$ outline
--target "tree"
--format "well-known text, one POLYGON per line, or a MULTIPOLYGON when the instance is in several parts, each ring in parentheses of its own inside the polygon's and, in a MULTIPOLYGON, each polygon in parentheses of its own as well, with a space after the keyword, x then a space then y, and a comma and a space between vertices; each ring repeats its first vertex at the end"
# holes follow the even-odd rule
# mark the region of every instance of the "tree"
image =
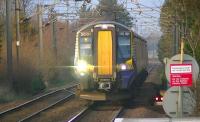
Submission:
POLYGON ((0 1, 0 65, 2 62, 2 54, 3 42, 3 38, 4 36, 3 37, 4 33, 4 17, 5 17, 4 13, 5 9, 5 5, 4 1, 0 1))
POLYGON ((34 0, 21 0, 21 10, 23 13, 25 17, 26 17, 30 16, 33 12, 35 8, 34 0))
POLYGON ((2 56, 1 58, 2 49, 2 45, 4 32, 4 13, 5 7, 4 9, 5 5, 4 7, 4 1, 0 1, 0 62, 1 64, 1 60, 2 56))
MULTIPOLYGON (((121 5, 117 3, 117 0, 99 0, 99 6, 98 4, 96 8, 91 8, 91 6, 87 7, 88 6, 82 6, 82 8, 80 10, 80 20, 84 21, 83 20, 83 18, 88 18, 92 19, 89 22, 91 21, 104 20, 116 21, 125 25, 132 27, 132 19, 133 19, 130 14, 122 4, 121 5)), ((87 21, 88 23, 88 20, 86 19, 87 21)))
MULTIPOLYGON (((190 54, 194 57, 196 58, 200 65, 200 57, 199 53, 200 41, 199 36, 200 38, 200 14, 199 16, 200 7, 199 9, 200 1, 198 0, 166 0, 161 10, 161 16, 160 23, 163 32, 163 36, 165 37, 168 36, 167 32, 173 30, 174 27, 180 28, 178 31, 178 35, 181 35, 184 39, 186 43, 185 49, 185 53, 186 52, 190 54)), ((173 43, 172 48, 175 46, 173 43)), ((166 44, 165 43, 168 41, 164 41, 166 42, 162 44, 166 44)), ((179 42, 180 40, 182 38, 179 38, 179 42)), ((163 38, 166 39, 168 38, 163 38)))
POLYGON ((131 27, 132 27, 132 19, 133 19, 130 14, 124 6, 123 4, 118 4, 117 0, 99 0, 99 6, 98 4, 97 9, 100 13, 103 18, 103 19, 108 20, 116 21, 123 24, 128 26, 131 27))
POLYGON ((172 57, 173 55, 173 53, 171 49, 174 47, 172 47, 173 45, 173 41, 172 43, 170 36, 171 38, 171 34, 166 35, 168 36, 164 35, 162 36, 158 44, 158 48, 157 53, 158 51, 158 57, 161 62, 163 62, 163 59, 166 57, 172 57))

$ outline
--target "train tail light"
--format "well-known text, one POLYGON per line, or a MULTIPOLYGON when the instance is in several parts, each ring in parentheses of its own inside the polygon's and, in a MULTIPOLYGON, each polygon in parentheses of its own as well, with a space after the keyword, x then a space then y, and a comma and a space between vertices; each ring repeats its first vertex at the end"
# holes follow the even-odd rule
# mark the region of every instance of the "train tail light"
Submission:
POLYGON ((157 102, 159 99, 158 97, 155 98, 157 102))
POLYGON ((162 102, 163 100, 163 96, 155 96, 154 98, 155 102, 162 102))

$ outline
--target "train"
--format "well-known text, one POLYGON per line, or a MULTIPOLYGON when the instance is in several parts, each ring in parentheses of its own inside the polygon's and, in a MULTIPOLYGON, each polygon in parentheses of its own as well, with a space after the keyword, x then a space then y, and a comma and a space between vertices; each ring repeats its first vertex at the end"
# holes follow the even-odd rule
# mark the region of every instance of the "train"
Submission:
POLYGON ((78 95, 82 98, 88 100, 96 101, 119 100, 131 98, 131 94, 135 86, 141 82, 141 77, 145 77, 147 74, 148 57, 147 44, 146 40, 137 34, 130 28, 120 23, 113 21, 99 21, 97 22, 93 22, 82 27, 78 30, 76 34, 75 51, 74 61, 75 71, 76 76, 80 83, 78 90, 78 95))

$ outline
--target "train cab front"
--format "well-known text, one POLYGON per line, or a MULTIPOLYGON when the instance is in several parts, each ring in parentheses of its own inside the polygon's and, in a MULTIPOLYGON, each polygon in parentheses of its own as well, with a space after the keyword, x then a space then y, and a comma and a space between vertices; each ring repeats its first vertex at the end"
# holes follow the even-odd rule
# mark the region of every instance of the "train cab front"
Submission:
POLYGON ((117 84, 117 62, 116 39, 116 29, 114 24, 97 24, 93 26, 86 28, 78 33, 77 36, 78 43, 75 43, 78 45, 76 49, 77 49, 78 55, 74 55, 78 57, 76 63, 77 71, 79 72, 80 86, 80 98, 96 101, 100 101, 111 100, 119 99, 123 96, 119 94, 121 93, 114 94, 112 93, 116 91, 117 84))

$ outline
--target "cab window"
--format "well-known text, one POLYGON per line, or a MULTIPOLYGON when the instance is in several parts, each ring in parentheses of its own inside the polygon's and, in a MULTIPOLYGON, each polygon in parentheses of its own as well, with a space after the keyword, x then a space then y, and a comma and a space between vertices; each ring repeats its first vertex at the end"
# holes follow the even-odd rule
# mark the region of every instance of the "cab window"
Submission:
POLYGON ((80 58, 86 61, 90 62, 92 58, 92 40, 91 36, 81 36, 80 39, 80 58))
POLYGON ((117 42, 117 61, 118 63, 122 63, 127 60, 130 59, 131 55, 130 44, 130 32, 120 32, 118 33, 117 42))

